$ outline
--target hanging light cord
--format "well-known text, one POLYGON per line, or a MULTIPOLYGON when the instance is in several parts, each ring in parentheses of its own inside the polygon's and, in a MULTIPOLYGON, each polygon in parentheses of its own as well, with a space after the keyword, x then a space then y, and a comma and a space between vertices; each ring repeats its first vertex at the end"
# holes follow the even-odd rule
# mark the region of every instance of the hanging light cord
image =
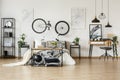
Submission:
POLYGON ((108 23, 109 21, 109 0, 108 1, 108 23))
POLYGON ((34 7, 33 9, 33 21, 34 19, 34 7))
POLYGON ((103 13, 103 0, 101 2, 101 10, 102 8, 101 12, 103 13))
POLYGON ((95 17, 96 15, 96 0, 95 1, 95 17))

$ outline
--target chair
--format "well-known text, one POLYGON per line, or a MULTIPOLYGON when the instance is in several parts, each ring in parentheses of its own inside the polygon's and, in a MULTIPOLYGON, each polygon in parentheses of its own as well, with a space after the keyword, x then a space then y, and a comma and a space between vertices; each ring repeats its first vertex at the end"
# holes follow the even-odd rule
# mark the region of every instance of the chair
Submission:
POLYGON ((107 58, 108 60, 108 57, 112 57, 109 53, 108 55, 108 50, 111 50, 113 48, 111 46, 107 46, 105 47, 101 47, 99 48, 105 50, 105 53, 104 54, 100 56, 100 58, 103 57, 105 58, 103 59, 107 58))
POLYGON ((98 58, 100 58, 104 57, 104 59, 107 58, 108 60, 108 57, 112 57, 110 58, 114 57, 109 54, 108 53, 109 50, 113 50, 112 41, 113 40, 107 39, 105 40, 106 44, 106 45, 99 48, 105 50, 105 53, 98 58))

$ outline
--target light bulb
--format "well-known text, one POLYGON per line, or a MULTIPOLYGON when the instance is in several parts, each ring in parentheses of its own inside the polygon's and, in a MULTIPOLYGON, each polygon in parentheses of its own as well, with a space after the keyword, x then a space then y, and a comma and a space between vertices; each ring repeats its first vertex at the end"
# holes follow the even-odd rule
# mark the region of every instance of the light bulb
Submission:
POLYGON ((99 13, 101 14, 97 17, 100 19, 101 19, 101 20, 106 18, 105 14, 103 13, 99 13))

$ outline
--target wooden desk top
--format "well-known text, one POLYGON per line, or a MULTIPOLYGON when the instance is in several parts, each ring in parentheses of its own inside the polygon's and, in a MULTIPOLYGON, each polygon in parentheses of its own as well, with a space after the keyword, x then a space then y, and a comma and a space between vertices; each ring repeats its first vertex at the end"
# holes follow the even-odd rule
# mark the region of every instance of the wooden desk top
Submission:
POLYGON ((62 50, 62 48, 30 48, 33 50, 62 50))
POLYGON ((112 45, 112 41, 111 40, 107 40, 105 41, 89 41, 89 44, 93 45, 102 46, 111 46, 112 45))

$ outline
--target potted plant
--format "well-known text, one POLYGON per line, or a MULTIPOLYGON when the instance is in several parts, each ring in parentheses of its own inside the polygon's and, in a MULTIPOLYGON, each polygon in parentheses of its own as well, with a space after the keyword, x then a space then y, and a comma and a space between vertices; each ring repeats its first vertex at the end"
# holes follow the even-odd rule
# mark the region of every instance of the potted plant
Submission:
POLYGON ((20 38, 18 42, 18 46, 19 48, 23 46, 21 45, 25 45, 25 39, 26 35, 23 33, 24 34, 20 35, 20 38))
POLYGON ((81 38, 76 37, 73 42, 76 46, 77 45, 79 44, 79 39, 81 38))
POLYGON ((113 40, 113 50, 116 55, 117 58, 118 55, 117 50, 118 38, 117 36, 113 36, 112 40, 113 38, 112 42, 113 40))

